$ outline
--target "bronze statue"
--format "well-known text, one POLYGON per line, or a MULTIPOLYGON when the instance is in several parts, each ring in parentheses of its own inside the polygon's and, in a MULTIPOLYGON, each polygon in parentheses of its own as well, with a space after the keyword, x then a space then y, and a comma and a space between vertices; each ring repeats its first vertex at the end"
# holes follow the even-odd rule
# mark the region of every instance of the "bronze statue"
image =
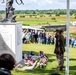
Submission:
MULTIPOLYGON (((13 8, 13 4, 14 0, 6 0, 6 13, 5 18, 0 22, 9 22, 7 21, 12 22, 16 22, 15 18, 17 17, 14 15, 14 12, 15 8, 13 8)), ((16 2, 18 5, 23 4, 24 4, 22 0, 19 1, 22 3, 18 3, 18 1, 16 0, 16 2)), ((3 1, 2 3, 4 3, 4 0, 3 1)))

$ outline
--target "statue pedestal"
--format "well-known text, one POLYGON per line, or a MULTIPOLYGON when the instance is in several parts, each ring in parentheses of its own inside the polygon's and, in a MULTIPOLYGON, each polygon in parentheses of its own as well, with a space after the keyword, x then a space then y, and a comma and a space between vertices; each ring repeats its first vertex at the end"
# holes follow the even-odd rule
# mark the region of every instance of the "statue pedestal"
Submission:
POLYGON ((20 62, 22 59, 22 24, 20 23, 15 22, 17 23, 13 23, 9 22, 11 23, 5 22, 6 23, 2 22, 4 23, 0 22, 0 55, 4 53, 9 53, 14 57, 17 62, 20 62))

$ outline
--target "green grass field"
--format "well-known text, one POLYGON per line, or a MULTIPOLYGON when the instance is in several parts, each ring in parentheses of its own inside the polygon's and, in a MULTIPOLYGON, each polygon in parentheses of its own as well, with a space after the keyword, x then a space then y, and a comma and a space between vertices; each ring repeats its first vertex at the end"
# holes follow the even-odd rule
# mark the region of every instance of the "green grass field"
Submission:
MULTIPOLYGON (((32 13, 30 18, 30 15, 26 15, 25 13, 25 16, 26 17, 22 17, 20 18, 21 15, 24 15, 24 14, 17 14, 17 21, 22 22, 23 25, 27 25, 31 26, 38 25, 51 24, 66 24, 66 15, 62 15, 58 16, 52 15, 51 16, 44 14, 40 14, 35 16, 34 17, 32 13), (52 18, 55 18, 55 20, 52 20, 52 18), (41 15, 42 15, 42 16, 41 17, 41 15)), ((73 22, 76 20, 75 18, 74 20, 74 16, 70 16, 70 21, 73 22)))
MULTIPOLYGON (((26 53, 29 51, 34 51, 37 55, 40 50, 44 51, 45 55, 46 53, 49 59, 46 67, 45 68, 41 68, 35 67, 36 68, 31 71, 26 71, 28 70, 22 71, 17 71, 13 70, 12 73, 14 75, 51 75, 51 73, 57 72, 61 74, 61 75, 65 75, 65 69, 62 71, 61 72, 56 70, 57 65, 57 61, 54 53, 53 54, 54 50, 54 45, 49 45, 35 44, 23 44, 22 49, 23 47, 23 52, 26 53)), ((70 46, 70 75, 76 75, 76 48, 71 48, 70 46)), ((65 55, 65 60, 64 58, 65 62, 65 67, 66 65, 66 52, 65 55)))
MULTIPOLYGON (((36 15, 31 14, 31 17, 30 14, 14 14, 16 15, 16 19, 17 21, 22 23, 23 25, 27 25, 32 26, 39 25, 52 24, 66 24, 66 15, 55 16, 55 14, 50 16, 46 14, 42 14, 36 15), (54 18, 55 18, 55 20, 51 19, 54 18), (20 17, 23 16, 25 17, 20 17)), ((74 22, 76 19, 75 20, 74 16, 70 16, 70 22, 74 22)), ((2 17, 6 16, 3 14, 2 14, 1 13, 2 17)))
POLYGON ((64 21, 60 21, 56 20, 58 21, 46 20, 42 20, 44 19, 40 20, 39 19, 37 20, 17 20, 20 22, 24 25, 33 26, 41 25, 50 24, 66 24, 66 22, 64 21))

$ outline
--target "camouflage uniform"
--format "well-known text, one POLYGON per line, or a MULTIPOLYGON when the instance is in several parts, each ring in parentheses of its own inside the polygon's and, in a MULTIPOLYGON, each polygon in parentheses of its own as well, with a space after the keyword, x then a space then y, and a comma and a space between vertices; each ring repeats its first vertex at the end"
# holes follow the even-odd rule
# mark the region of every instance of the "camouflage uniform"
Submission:
POLYGON ((58 62, 58 68, 63 68, 64 64, 64 55, 62 54, 60 55, 56 54, 56 55, 58 62))
POLYGON ((61 69, 63 68, 64 62, 64 55, 65 49, 64 40, 64 36, 62 35, 58 36, 56 36, 56 42, 55 49, 54 54, 55 52, 58 62, 58 68, 61 69))

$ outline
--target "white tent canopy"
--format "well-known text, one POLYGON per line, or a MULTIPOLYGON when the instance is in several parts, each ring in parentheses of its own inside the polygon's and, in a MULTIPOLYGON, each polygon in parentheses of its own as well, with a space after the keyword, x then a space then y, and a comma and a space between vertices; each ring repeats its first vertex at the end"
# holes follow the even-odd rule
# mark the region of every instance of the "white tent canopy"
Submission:
POLYGON ((26 26, 22 26, 22 29, 27 29, 39 31, 44 31, 44 29, 36 28, 37 27, 26 26))

